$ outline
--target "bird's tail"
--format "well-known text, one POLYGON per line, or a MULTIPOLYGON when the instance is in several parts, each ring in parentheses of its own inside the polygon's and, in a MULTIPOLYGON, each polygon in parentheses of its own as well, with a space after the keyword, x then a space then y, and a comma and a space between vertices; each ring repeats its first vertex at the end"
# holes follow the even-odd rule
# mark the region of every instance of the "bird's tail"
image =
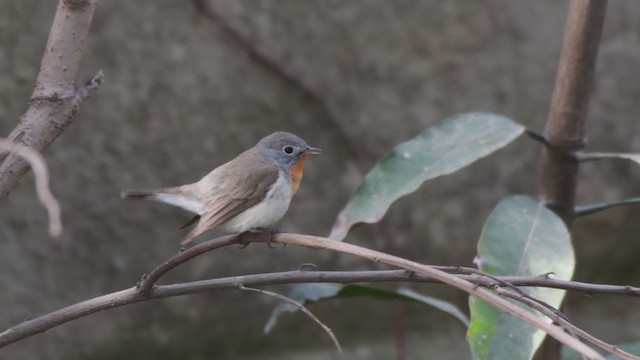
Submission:
POLYGON ((146 189, 126 189, 121 191, 121 199, 130 199, 151 200, 160 202, 179 207, 197 214, 201 214, 204 210, 204 205, 193 193, 191 185, 186 185, 184 186, 168 188, 146 189))
POLYGON ((163 194, 165 189, 125 189, 121 191, 121 199, 140 199, 144 200, 146 199, 151 200, 155 200, 159 194, 163 194))

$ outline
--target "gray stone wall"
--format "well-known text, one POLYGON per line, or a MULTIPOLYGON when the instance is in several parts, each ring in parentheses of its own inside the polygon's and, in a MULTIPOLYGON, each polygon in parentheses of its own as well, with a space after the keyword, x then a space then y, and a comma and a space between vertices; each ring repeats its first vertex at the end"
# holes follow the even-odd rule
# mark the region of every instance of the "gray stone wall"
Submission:
MULTIPOLYGON (((46 153, 55 192, 63 207, 65 231, 60 241, 47 238, 45 212, 36 199, 30 173, 0 206, 0 328, 91 297, 132 286, 143 274, 175 252, 182 234, 175 231, 189 216, 185 212, 159 204, 119 201, 120 188, 139 186, 163 186, 193 181, 275 130, 291 130, 325 151, 323 156, 308 161, 302 187, 280 227, 292 232, 326 235, 336 215, 362 178, 319 105, 251 59, 240 45, 186 1, 136 1, 114 0, 99 2, 81 69, 83 80, 102 68, 106 82, 82 109, 77 119, 46 153)), ((337 113, 343 127, 369 167, 395 145, 448 115, 478 110, 504 114, 534 129, 541 129, 546 119, 567 8, 567 1, 463 1, 211 1, 211 5, 258 47, 321 94, 337 113)), ((274 301, 254 294, 226 291, 144 303, 97 314, 1 349, 0 356, 13 359, 242 358, 252 354, 276 354, 326 346, 325 335, 309 320, 298 315, 285 318, 270 337, 260 334, 274 301)), ((426 263, 470 265, 484 219, 503 196, 516 193, 535 194, 539 146, 523 138, 497 154, 455 174, 431 182, 393 206, 388 215, 391 239, 385 239, 376 226, 358 229, 348 241, 401 254, 426 263)), ((589 139, 592 150, 639 151, 640 73, 640 3, 633 1, 610 2, 589 116, 589 139)), ((0 1, 0 134, 8 134, 23 111, 31 93, 57 0, 0 1)), ((638 282, 637 207, 612 211, 575 224, 580 279, 588 281, 638 282)), ((236 274, 295 269, 303 262, 313 262, 325 269, 357 269, 373 267, 357 259, 290 247, 281 251, 253 245, 242 251, 232 248, 209 254, 180 268, 164 281, 184 281, 236 274)), ((358 301, 313 306, 349 349, 359 349, 392 336, 395 311, 388 304, 358 301)), ((584 165, 579 188, 581 202, 610 200, 637 195, 638 168, 623 162, 584 165)), ((447 317, 422 308, 407 307, 407 327, 418 335, 441 329, 447 317)), ((423 286, 420 291, 445 295, 464 306, 465 296, 439 287, 423 286)), ((464 330, 456 325, 444 325, 458 344, 464 341, 464 330)), ((377 358, 365 350, 360 357, 377 358)), ((414 344, 417 350, 429 339, 414 344)))

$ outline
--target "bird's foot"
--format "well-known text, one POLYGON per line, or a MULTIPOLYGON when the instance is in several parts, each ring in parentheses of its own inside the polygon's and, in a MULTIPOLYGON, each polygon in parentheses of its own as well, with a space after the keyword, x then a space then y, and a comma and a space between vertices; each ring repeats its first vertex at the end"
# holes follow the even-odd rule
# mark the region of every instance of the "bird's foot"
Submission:
POLYGON ((243 249, 250 245, 251 241, 246 241, 247 234, 248 235, 252 233, 250 230, 239 233, 237 236, 238 243, 242 244, 241 245, 239 248, 239 249, 243 249))
MULTIPOLYGON (((284 233, 284 231, 278 229, 272 228, 266 228, 261 227, 253 229, 253 231, 265 234, 267 234, 269 238, 268 239, 267 245, 270 249, 274 249, 275 248, 271 245, 275 236, 279 234, 284 233)), ((286 244, 283 244, 282 248, 283 250, 285 246, 286 248, 286 244)))

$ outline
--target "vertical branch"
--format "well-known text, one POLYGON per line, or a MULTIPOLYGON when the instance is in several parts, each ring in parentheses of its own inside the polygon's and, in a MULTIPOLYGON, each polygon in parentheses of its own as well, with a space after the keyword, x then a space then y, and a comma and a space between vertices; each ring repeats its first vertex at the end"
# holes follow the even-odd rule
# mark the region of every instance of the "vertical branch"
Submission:
MULTIPOLYGON (((542 154, 538 194, 540 199, 546 203, 548 207, 561 217, 569 228, 575 216, 575 198, 577 182, 578 163, 573 154, 585 147, 586 129, 586 118, 596 62, 597 54, 606 12, 607 0, 571 0, 563 42, 549 115, 544 129, 545 145, 542 154)), ((536 359, 561 359, 561 344, 553 339, 547 337, 536 355, 536 359)))
POLYGON ((607 0, 572 0, 570 6, 563 43, 549 116, 544 131, 546 143, 542 156, 539 186, 539 197, 570 226, 573 221, 578 163, 573 159, 573 154, 585 146, 586 118, 592 85, 597 53, 606 11, 607 0))
MULTIPOLYGON (((98 0, 60 0, 50 32, 34 91, 25 114, 19 119, 17 127, 8 135, 7 140, 12 143, 20 144, 41 152, 60 135, 69 123, 75 118, 80 106, 97 88, 102 80, 102 72, 97 73, 82 89, 76 89, 75 85, 84 45, 98 0)), ((0 165, 0 201, 5 197, 29 169, 28 164, 15 155, 8 155, 0 165)))

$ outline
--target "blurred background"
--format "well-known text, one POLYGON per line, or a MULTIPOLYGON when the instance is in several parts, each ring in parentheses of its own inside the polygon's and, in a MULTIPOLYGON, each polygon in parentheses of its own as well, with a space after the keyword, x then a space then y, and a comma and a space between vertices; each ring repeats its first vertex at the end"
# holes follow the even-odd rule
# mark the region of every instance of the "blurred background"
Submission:
MULTIPOLYGON (((326 236, 337 214, 362 179, 361 167, 366 171, 390 149, 445 117, 462 112, 487 111, 503 114, 537 131, 543 128, 549 106, 568 2, 555 0, 385 1, 210 0, 207 4, 276 63, 314 90, 336 114, 337 127, 320 104, 249 56, 246 49, 190 1, 136 1, 112 0, 99 2, 87 42, 79 83, 103 69, 106 81, 83 106, 77 119, 46 152, 53 188, 62 205, 65 229, 61 240, 48 239, 46 213, 36 198, 30 173, 0 205, 0 329, 86 299, 132 286, 145 273, 176 252, 183 234, 176 231, 190 216, 184 211, 161 204, 120 201, 120 188, 176 185, 194 181, 276 129, 294 132, 325 152, 307 163, 303 185, 279 227, 288 231, 326 236)), ((229 290, 147 302, 92 315, 0 349, 0 357, 10 359, 330 359, 334 349, 321 329, 302 314, 285 315, 269 336, 261 331, 276 301, 258 294, 229 290)), ((398 201, 388 212, 385 227, 363 225, 346 240, 430 264, 470 266, 483 222, 501 198, 510 194, 536 194, 539 145, 523 137, 498 153, 452 175, 428 182, 416 194, 398 201)), ((346 300, 314 304, 310 309, 333 329, 352 359, 430 358, 459 359, 468 355, 464 327, 446 314, 414 304, 401 305, 370 300, 346 300)), ((610 1, 601 45, 588 124, 590 150, 640 152, 640 1, 610 1)), ((27 107, 58 0, 0 1, 0 134, 6 137, 27 107)), ((638 207, 620 208, 576 221, 574 229, 579 281, 640 284, 638 207)), ((297 269, 301 263, 310 262, 325 270, 385 268, 354 258, 294 247, 271 250, 260 244, 241 250, 231 247, 205 255, 175 270, 163 282, 187 281, 232 275, 297 269)), ((575 323, 613 343, 639 340, 640 312, 637 300, 610 296, 587 297, 571 293, 567 300, 567 313, 575 323)), ((638 196, 639 166, 611 161, 581 166, 578 201, 582 204, 638 196)), ((416 291, 450 300, 467 310, 465 294, 437 285, 413 285, 416 291)))

